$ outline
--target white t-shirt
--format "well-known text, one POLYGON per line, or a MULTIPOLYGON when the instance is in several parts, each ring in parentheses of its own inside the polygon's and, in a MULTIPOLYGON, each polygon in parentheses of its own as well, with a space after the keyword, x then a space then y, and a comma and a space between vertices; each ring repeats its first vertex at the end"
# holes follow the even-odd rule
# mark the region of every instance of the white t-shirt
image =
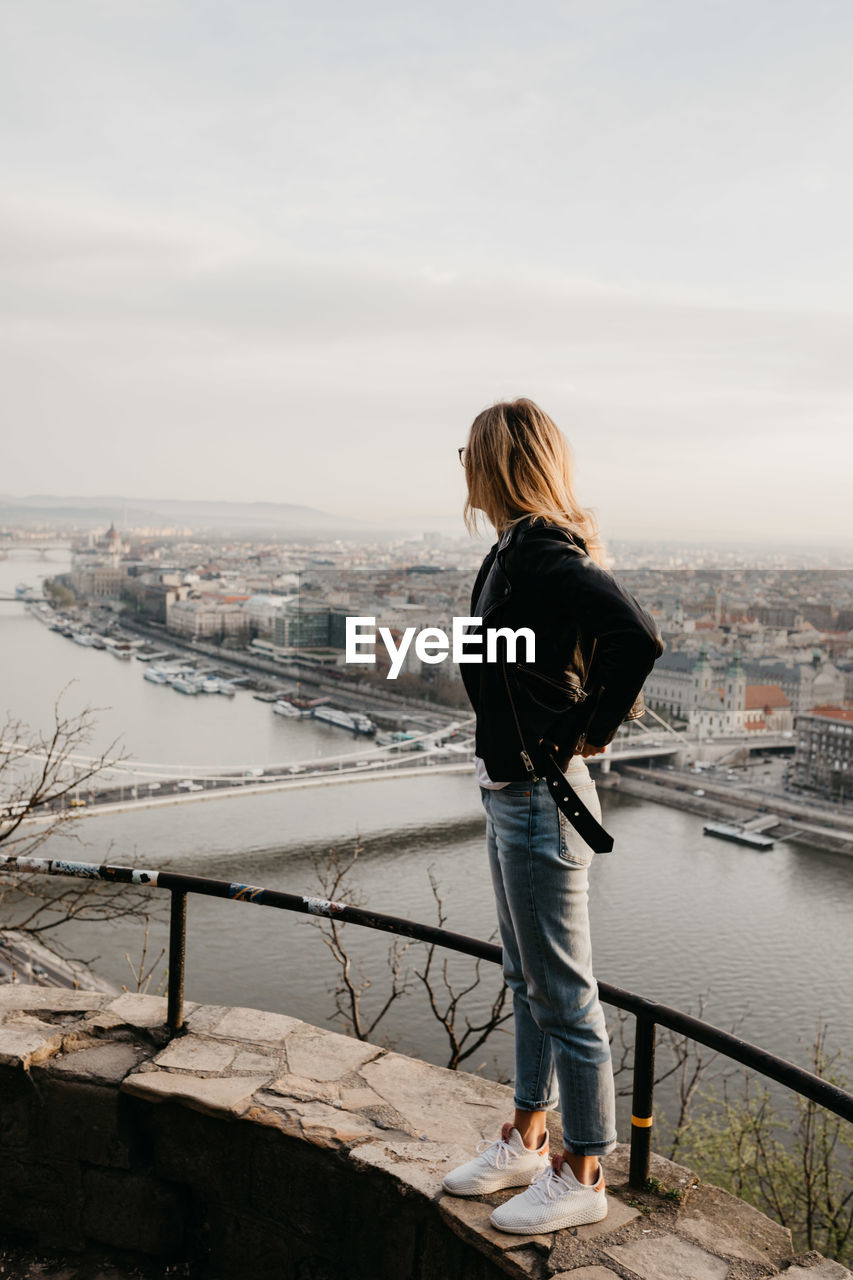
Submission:
POLYGON ((474 756, 476 779, 481 788, 495 790, 503 788, 510 784, 507 782, 495 782, 489 776, 486 767, 482 758, 476 755, 474 756))

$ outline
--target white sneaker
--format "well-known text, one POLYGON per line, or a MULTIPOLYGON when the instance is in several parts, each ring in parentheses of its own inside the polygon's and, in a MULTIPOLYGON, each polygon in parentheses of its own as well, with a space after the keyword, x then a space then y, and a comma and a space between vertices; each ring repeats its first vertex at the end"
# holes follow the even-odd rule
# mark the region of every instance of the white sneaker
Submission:
POLYGON ((603 1172, 599 1172, 598 1181, 593 1185, 582 1184, 575 1177, 568 1164, 564 1162, 559 1167, 556 1156, 553 1162, 548 1164, 524 1192, 513 1197, 495 1209, 490 1218, 491 1225, 502 1231, 519 1234, 539 1234, 570 1227, 575 1227, 601 1221, 608 1213, 603 1172))
POLYGON ((443 1188, 451 1194, 462 1196, 484 1194, 509 1187, 526 1185, 536 1176, 548 1168, 548 1134, 544 1134, 539 1149, 534 1151, 525 1146, 517 1129, 508 1122, 502 1127, 500 1140, 478 1142, 478 1156, 447 1174, 443 1181, 443 1188))

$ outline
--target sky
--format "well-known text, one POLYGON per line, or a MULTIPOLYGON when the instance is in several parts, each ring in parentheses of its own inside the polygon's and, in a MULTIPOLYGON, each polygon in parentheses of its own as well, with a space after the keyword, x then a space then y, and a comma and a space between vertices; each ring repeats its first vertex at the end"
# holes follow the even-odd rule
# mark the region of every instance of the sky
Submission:
POLYGON ((480 0, 349 4, 340 0, 33 0, 3 7, 1 38, 0 352, 5 420, 0 492, 296 502, 358 519, 460 529, 464 479, 456 454, 476 413, 496 399, 530 395, 560 424, 574 448, 579 499, 597 510, 606 537, 850 541, 853 401, 853 165, 853 9, 848 0, 480 0))

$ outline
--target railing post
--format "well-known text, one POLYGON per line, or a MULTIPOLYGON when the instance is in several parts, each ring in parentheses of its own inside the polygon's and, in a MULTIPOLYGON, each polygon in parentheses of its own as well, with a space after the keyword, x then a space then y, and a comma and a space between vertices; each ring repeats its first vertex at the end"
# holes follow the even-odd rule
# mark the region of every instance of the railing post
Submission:
POLYGON ((170 1035, 174 1035, 183 1027, 183 1008, 186 938, 187 895, 185 891, 171 890, 168 988, 168 1011, 167 1018, 170 1035))
POLYGON ((629 1183, 634 1189, 644 1189, 649 1175, 653 1113, 654 1072, 656 1027, 654 1021, 645 1014, 637 1013, 634 1054, 629 1183))

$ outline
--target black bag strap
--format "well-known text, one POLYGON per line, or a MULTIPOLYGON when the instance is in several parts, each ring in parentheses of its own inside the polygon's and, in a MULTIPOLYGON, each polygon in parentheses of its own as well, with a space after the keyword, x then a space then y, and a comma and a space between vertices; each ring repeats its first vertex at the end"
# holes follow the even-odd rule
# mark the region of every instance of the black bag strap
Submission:
POLYGON ((548 781, 549 793, 557 806, 585 842, 597 853, 609 852, 613 849, 614 840, 580 798, 550 752, 538 744, 530 751, 525 743, 508 676, 505 650, 501 650, 502 666, 507 693, 521 747, 520 755, 525 768, 533 781, 540 777, 548 781))
POLYGON ((596 853, 608 852, 612 850, 614 842, 613 838, 584 804, 549 752, 543 750, 541 757, 544 763, 544 778, 549 782, 549 792, 560 810, 582 838, 596 853))

